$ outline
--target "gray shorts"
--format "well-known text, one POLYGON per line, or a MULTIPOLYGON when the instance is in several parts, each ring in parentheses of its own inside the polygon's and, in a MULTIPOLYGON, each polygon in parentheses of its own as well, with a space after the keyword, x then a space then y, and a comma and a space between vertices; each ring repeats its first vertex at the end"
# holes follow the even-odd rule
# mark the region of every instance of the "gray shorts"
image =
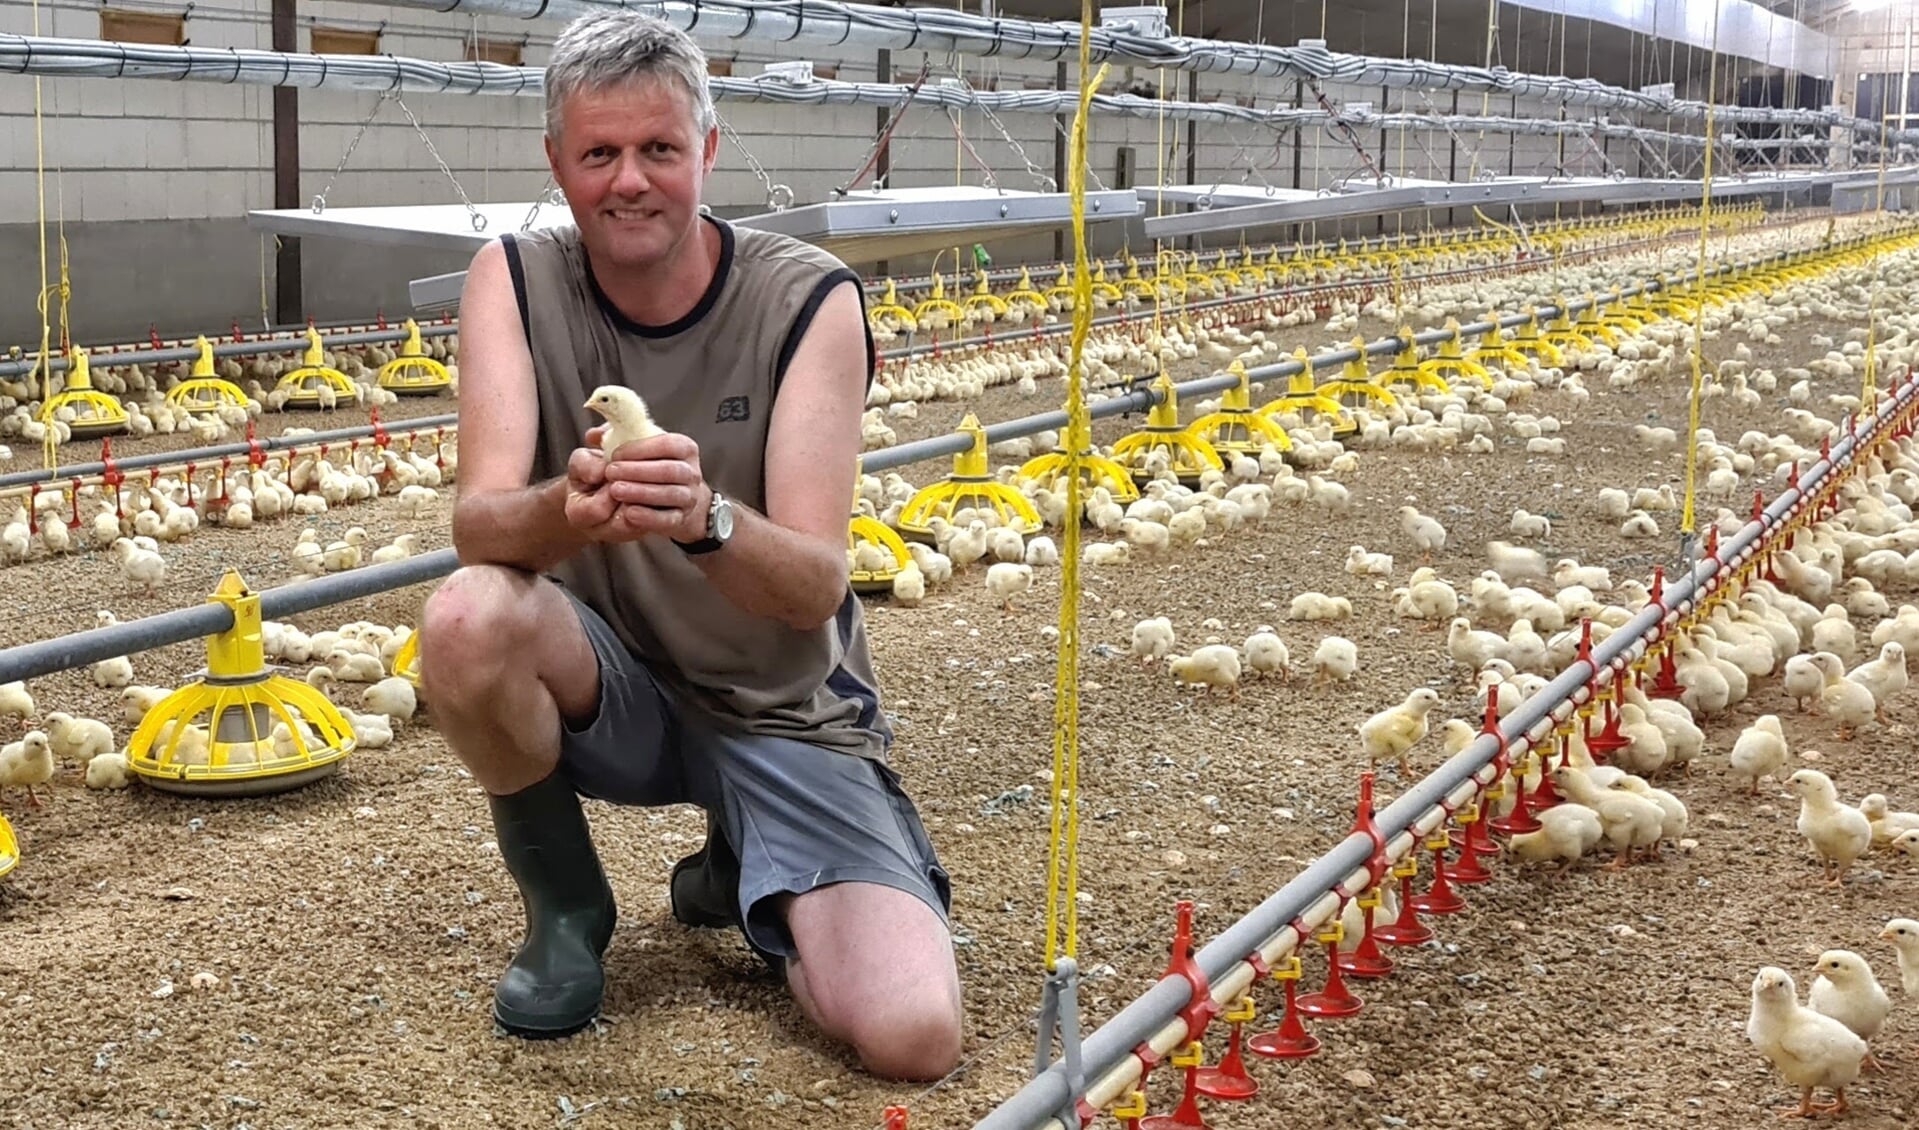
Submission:
POLYGON ((567 592, 598 659, 601 693, 595 717, 581 725, 563 724, 560 767, 581 794, 621 805, 658 806, 688 802, 704 809, 739 861, 738 907, 747 942, 759 952, 787 959, 795 955, 793 938, 770 898, 843 882, 869 882, 900 889, 921 898, 945 920, 950 908, 950 883, 895 772, 878 761, 781 737, 720 732, 694 711, 682 709, 641 660, 629 652, 602 617, 567 592))

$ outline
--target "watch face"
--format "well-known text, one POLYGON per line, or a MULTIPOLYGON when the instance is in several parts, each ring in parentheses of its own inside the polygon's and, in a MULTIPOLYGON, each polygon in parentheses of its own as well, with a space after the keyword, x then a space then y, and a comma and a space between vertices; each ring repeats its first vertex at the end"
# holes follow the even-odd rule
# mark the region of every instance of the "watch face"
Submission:
POLYGON ((714 509, 712 515, 713 537, 722 540, 729 539, 733 532, 733 512, 730 504, 722 500, 714 509))

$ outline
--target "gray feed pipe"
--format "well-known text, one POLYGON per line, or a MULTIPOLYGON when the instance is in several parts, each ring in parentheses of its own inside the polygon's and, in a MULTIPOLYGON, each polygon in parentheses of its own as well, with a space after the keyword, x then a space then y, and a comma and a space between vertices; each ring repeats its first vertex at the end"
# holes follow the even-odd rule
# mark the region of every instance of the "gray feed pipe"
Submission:
MULTIPOLYGON (((1415 825, 1420 818, 1489 765, 1501 750, 1530 737, 1534 728, 1567 715, 1589 697, 1588 686, 1606 670, 1615 679, 1638 652, 1665 635, 1667 627, 1755 552, 1761 539, 1785 522, 1828 476, 1849 464, 1864 438, 1873 438, 1919 391, 1911 372, 1879 408, 1870 429, 1852 429, 1771 504, 1720 546, 1717 557, 1703 559, 1666 588, 1660 603, 1650 605, 1592 649, 1590 660, 1577 660, 1499 724, 1499 738, 1483 734, 1375 815, 1380 848, 1415 825)), ((1372 859, 1377 846, 1366 834, 1354 832, 1197 952, 1195 960, 1212 985, 1308 911, 1309 907, 1372 859)), ((1165 977, 1081 1042, 1083 1078, 1096 1082, 1173 1020, 1191 1003, 1191 985, 1177 975, 1165 977)), ((1083 1096, 1071 1094, 1064 1065, 1056 1062, 974 1125, 974 1130, 1028 1130, 1057 1125, 1056 1113, 1083 1096)))
MULTIPOLYGON (((345 442, 373 437, 375 428, 368 425, 293 436, 280 436, 248 443, 234 443, 176 451, 133 456, 114 460, 114 470, 125 471, 193 462, 197 463, 250 454, 256 445, 261 451, 274 451, 345 442)), ((105 462, 93 462, 59 467, 0 474, 0 492, 51 481, 96 476, 108 471, 105 462)), ((458 418, 455 413, 381 423, 381 428, 390 435, 431 429, 456 427, 458 418)))
MULTIPOLYGON (((204 636, 205 609, 186 609, 86 631, 75 635, 0 650, 0 683, 31 678, 112 657, 204 636)), ((388 564, 372 566, 263 594, 263 611, 269 615, 287 615, 444 576, 458 567, 457 555, 450 548, 388 564), (298 605, 290 592, 322 594, 298 605)), ((951 434, 889 447, 862 456, 863 471, 889 469, 966 450, 971 441, 965 436, 951 434)), ((1066 425, 1065 413, 1053 412, 1002 422, 985 428, 989 443, 1066 425)), ((1102 418, 1145 409, 1158 401, 1151 388, 1141 388, 1089 407, 1089 417, 1102 418)), ((1176 384, 1178 395, 1199 394, 1233 388, 1238 378, 1223 374, 1176 384)), ((1298 362, 1289 361, 1249 372, 1249 379, 1260 382, 1300 371, 1298 362)), ((1360 355, 1349 347, 1310 358, 1312 368, 1344 363, 1360 355)), ((1405 345, 1395 335, 1370 344, 1363 351, 1371 356, 1396 354, 1405 345)), ((1433 344, 1447 339, 1452 331, 1438 329, 1414 335, 1417 344, 1433 344)), ((1751 263, 1715 268, 1710 275, 1785 259, 1783 252, 1751 263)), ((1459 328, 1460 337, 1484 332, 1492 322, 1477 322, 1459 328)), ((1623 298, 1656 289, 1657 283, 1645 283, 1620 292, 1623 298)), ((1522 325, 1529 315, 1515 315, 1497 320, 1502 327, 1522 325)), ((1589 303, 1581 300, 1567 304, 1568 312, 1583 310, 1589 303)), ((223 611, 213 631, 223 630, 228 624, 223 611)), ((1549 317, 1558 312, 1554 306, 1536 311, 1549 317)))
MULTIPOLYGON (((0 683, 33 678, 132 653, 193 641, 232 628, 232 611, 222 604, 210 603, 0 650, 0 683)), ((339 573, 266 590, 260 594, 263 618, 277 619, 441 578, 458 567, 456 551, 444 548, 400 561, 339 573)))

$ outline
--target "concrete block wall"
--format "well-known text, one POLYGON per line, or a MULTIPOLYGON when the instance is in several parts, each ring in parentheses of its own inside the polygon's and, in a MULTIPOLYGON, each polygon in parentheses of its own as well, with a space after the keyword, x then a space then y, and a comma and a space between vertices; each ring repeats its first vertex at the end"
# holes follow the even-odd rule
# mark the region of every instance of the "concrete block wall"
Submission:
MULTIPOLYGON (((135 80, 44 80, 49 195, 61 188, 73 265, 75 337, 94 341, 143 336, 151 322, 167 333, 261 322, 263 295, 273 292, 271 241, 245 226, 246 210, 273 207, 271 93, 267 88, 135 80)), ((459 198, 397 106, 386 103, 336 177, 335 168, 379 99, 373 92, 300 91, 301 205, 328 186, 330 205, 444 204, 459 198)), ((540 99, 413 94, 404 98, 467 194, 475 200, 528 200, 546 181, 540 99)), ((791 186, 800 202, 819 200, 852 176, 872 145, 876 108, 722 103, 720 110, 775 181, 791 186)), ((0 76, 0 259, 28 267, 0 274, 0 344, 37 339, 37 279, 31 80, 0 76)), ((406 280, 463 267, 465 256, 310 239, 302 241, 307 311, 324 320, 406 310, 406 280)), ((525 63, 542 65, 559 24, 455 16, 329 0, 302 2, 299 46, 309 47, 309 23, 366 30, 385 17, 381 49, 396 55, 452 61, 462 58, 465 36, 526 37, 525 63)), ((1099 179, 1115 184, 1122 149, 1131 150, 1137 188, 1156 183, 1162 145, 1167 182, 1187 180, 1186 126, 1181 122, 1096 116, 1088 156, 1099 179)), ((956 175, 954 131, 943 112, 916 106, 908 110, 889 148, 894 186, 980 183, 981 173, 965 155, 956 175)), ((1273 163, 1263 174, 1274 185, 1294 185, 1293 142, 1263 128, 1200 126, 1193 175, 1201 181, 1241 179, 1251 152, 1273 163)), ((224 0, 221 14, 189 17, 189 37, 196 46, 269 47, 268 0, 224 0)), ((1394 175, 1443 176, 1453 143, 1442 133, 1362 138, 1370 154, 1394 175)), ((720 215, 738 216, 763 209, 765 191, 732 141, 725 139, 706 197, 720 215)), ((959 125, 1003 187, 1036 187, 1014 151, 983 112, 962 112, 959 125)), ((1298 140, 1300 186, 1319 187, 1359 167, 1348 145, 1311 129, 1298 140)), ((1554 138, 1486 136, 1480 167, 1524 172, 1553 164, 1554 138)), ((967 59, 960 64, 966 80, 1005 89, 1054 85, 1053 63, 967 59)), ((1199 99, 1252 97, 1262 106, 1292 103, 1292 81, 1207 75, 1198 80, 1199 99)), ((878 75, 873 52, 816 52, 807 55, 850 81, 916 75, 920 54, 895 52, 891 75, 878 75)), ((1007 113, 1001 121, 1036 166, 1053 173, 1054 118, 1007 113)), ((97 38, 97 9, 68 4, 42 8, 42 33, 97 38)), ((705 44, 747 77, 778 56, 765 45, 728 41, 705 44)), ((1093 226, 1095 253, 1151 247, 1136 223, 1093 226)), ((1423 111, 1418 97, 1358 87, 1331 87, 1328 98, 1423 111)), ((1052 261, 1055 241, 1049 234, 993 247, 997 262, 1052 261)), ((1160 82, 1158 71, 1114 68, 1105 89, 1160 82)), ((23 5, 0 5, 0 30, 30 32, 31 16, 23 5)), ((1385 223, 1370 220, 1314 232, 1324 237, 1381 231, 1385 223)), ((1166 72, 1169 93, 1187 97, 1188 75, 1166 72)), ((888 265, 898 273, 923 270, 925 258, 888 265)), ((1492 113, 1513 113, 1512 100, 1493 99, 1492 113)), ((1477 97, 1463 96, 1460 110, 1477 112, 1477 97)), ((936 57, 931 82, 946 73, 936 57)))

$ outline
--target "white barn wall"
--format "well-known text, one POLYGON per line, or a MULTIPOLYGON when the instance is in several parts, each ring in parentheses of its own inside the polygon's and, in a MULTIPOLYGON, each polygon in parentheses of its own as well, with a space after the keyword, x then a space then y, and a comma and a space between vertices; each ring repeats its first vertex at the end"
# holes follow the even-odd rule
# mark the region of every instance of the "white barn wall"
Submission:
MULTIPOLYGON (((247 209, 272 207, 271 92, 264 88, 133 80, 45 79, 50 208, 56 167, 63 170, 66 233, 72 257, 74 333, 82 341, 144 335, 150 322, 164 333, 260 322, 264 294, 272 294, 272 250, 242 220, 247 209)), ((466 192, 475 200, 529 199, 546 182, 539 99, 415 94, 406 99, 466 192)), ((819 200, 850 177, 871 147, 878 115, 873 107, 805 107, 734 103, 720 109, 776 182, 791 185, 799 201, 819 200)), ((0 344, 37 339, 31 80, 7 76, 0 83, 0 257, 30 269, 0 274, 0 344)), ((405 312, 407 279, 462 267, 465 256, 307 239, 302 242, 307 310, 321 320, 405 312)), ((309 47, 308 22, 362 29, 389 15, 380 46, 395 55, 457 61, 465 35, 529 36, 526 63, 544 64, 556 23, 481 19, 316 0, 301 5, 300 48, 309 47)), ((331 205, 449 203, 458 198, 396 106, 385 106, 331 186, 331 205)), ((1169 147, 1163 171, 1168 183, 1188 178, 1184 123, 1100 116, 1094 119, 1088 158, 1099 179, 1114 184, 1121 148, 1133 150, 1135 187, 1150 186, 1160 176, 1159 144, 1169 147)), ((320 192, 379 96, 370 92, 301 91, 301 202, 320 192)), ((943 113, 914 106, 892 141, 892 185, 954 184, 956 143, 943 113)), ((222 0, 188 22, 195 46, 269 47, 266 0, 222 0)), ((1272 131, 1202 125, 1197 131, 1195 179, 1240 181, 1246 161, 1235 136, 1271 158, 1272 131)), ((725 139, 706 195, 717 213, 734 216, 762 209, 765 192, 731 141, 725 139)), ((1348 147, 1317 129, 1299 140, 1299 185, 1317 188, 1358 167, 1348 147)), ((981 112, 963 113, 962 128, 1004 187, 1035 187, 1017 156, 981 112)), ((1297 87, 1292 81, 1201 75, 1198 98, 1255 97, 1261 105, 1291 105, 1297 87)), ((995 80, 1002 90, 1055 82, 1051 63, 967 59, 961 64, 968 81, 995 80)), ((1498 172, 1551 159, 1554 139, 1486 137, 1481 159, 1498 172)), ((1010 113, 1003 121, 1037 167, 1053 173, 1054 119, 1010 113)), ((98 9, 64 0, 42 8, 42 32, 78 38, 98 36, 98 9)), ((1387 172, 1426 176, 1440 172, 1413 139, 1385 138, 1387 172)), ((1094 252, 1150 252, 1136 223, 1094 226, 1094 252)), ((1051 234, 991 247, 998 263, 1054 260, 1051 234)), ((815 53, 816 63, 837 63, 844 80, 878 80, 873 52, 815 53)), ((736 76, 756 74, 771 51, 730 41, 705 45, 716 56, 733 57, 736 76)), ((1397 103, 1375 88, 1333 86, 1329 98, 1423 110, 1416 96, 1397 103)), ((1293 141, 1287 139, 1266 177, 1274 185, 1293 186, 1293 141)), ((1158 71, 1114 68, 1106 89, 1160 82, 1158 71)), ((0 31, 31 32, 31 14, 24 5, 2 5, 0 31)), ((1380 221, 1370 220, 1308 232, 1326 238, 1380 231, 1380 221)), ((894 74, 917 74, 922 56, 902 51, 893 56, 894 74)), ((1168 93, 1185 98, 1189 76, 1166 72, 1168 93)), ((1450 139, 1426 134, 1425 144, 1444 162, 1450 139)), ((899 273, 925 269, 923 258, 889 265, 899 273)), ((981 179, 968 158, 957 176, 970 184, 981 179)), ((1377 161, 1382 140, 1376 132, 1361 138, 1377 161)), ((1464 96, 1461 111, 1477 111, 1476 96, 1464 96)))

